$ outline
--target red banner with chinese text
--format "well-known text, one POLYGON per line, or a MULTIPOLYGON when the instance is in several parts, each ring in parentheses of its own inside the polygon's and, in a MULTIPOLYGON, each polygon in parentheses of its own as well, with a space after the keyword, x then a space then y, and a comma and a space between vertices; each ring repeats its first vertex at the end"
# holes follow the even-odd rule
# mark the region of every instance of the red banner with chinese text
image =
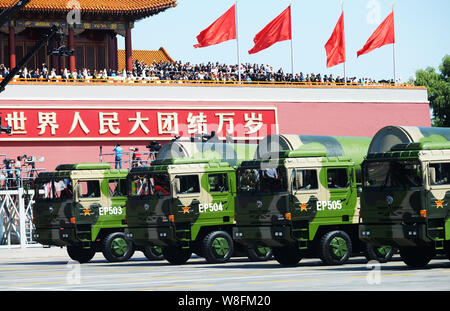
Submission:
POLYGON ((0 110, 3 120, 3 124, 11 127, 12 133, 0 136, 0 140, 94 140, 167 140, 172 138, 176 135, 183 137, 189 137, 199 134, 210 134, 213 130, 221 139, 228 135, 234 139, 258 139, 278 132, 276 108, 272 107, 235 107, 228 109, 217 107, 200 107, 196 108, 188 107, 174 108, 132 107, 123 106, 107 107, 70 106, 66 107, 44 106, 4 107, 0 110))

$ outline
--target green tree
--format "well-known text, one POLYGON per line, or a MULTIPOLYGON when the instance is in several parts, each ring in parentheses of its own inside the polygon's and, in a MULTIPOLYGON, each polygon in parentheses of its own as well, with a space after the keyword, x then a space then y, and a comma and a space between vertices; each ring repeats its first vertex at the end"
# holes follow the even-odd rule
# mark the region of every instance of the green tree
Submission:
POLYGON ((450 127, 450 55, 447 55, 443 58, 442 63, 439 67, 440 73, 437 73, 433 67, 429 67, 424 70, 418 70, 416 73, 416 77, 415 86, 425 86, 428 90, 428 97, 433 114, 433 126, 446 127, 450 127))

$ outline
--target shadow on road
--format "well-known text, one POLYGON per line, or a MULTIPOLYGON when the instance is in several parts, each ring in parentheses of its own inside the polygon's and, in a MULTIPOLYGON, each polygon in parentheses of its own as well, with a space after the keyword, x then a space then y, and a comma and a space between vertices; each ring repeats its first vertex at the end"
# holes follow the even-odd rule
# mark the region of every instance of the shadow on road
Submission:
MULTIPOLYGON (((221 270, 228 269, 265 269, 269 270, 278 269, 293 269, 305 267, 315 267, 325 271, 345 271, 349 272, 366 271, 373 268, 367 265, 367 260, 363 257, 351 258, 345 265, 335 266, 325 266, 320 259, 310 258, 303 259, 297 265, 290 267, 279 264, 276 260, 272 260, 261 262, 252 262, 246 257, 233 257, 229 262, 221 264, 208 264, 204 258, 194 255, 183 265, 198 268, 208 268, 221 270)), ((150 261, 144 256, 132 258, 126 262, 122 262, 112 263, 102 258, 95 259, 82 265, 90 266, 111 267, 168 267, 173 266, 165 260, 150 261)), ((399 256, 395 256, 389 263, 380 264, 381 270, 386 271, 430 270, 435 269, 450 268, 450 261, 445 258, 437 258, 429 263, 426 267, 420 268, 412 268, 403 263, 399 256)), ((6 266, 29 266, 52 265, 58 266, 65 265, 72 261, 69 257, 67 260, 44 261, 22 262, 20 261, 0 264, 6 266)))

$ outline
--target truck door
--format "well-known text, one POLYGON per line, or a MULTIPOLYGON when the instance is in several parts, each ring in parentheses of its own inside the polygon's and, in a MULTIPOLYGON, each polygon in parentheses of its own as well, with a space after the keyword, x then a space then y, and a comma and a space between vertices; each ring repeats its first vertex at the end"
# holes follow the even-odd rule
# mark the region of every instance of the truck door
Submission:
POLYGON ((191 239, 191 228, 198 224, 198 220, 200 216, 199 209, 199 205, 201 201, 205 201, 203 197, 206 192, 200 185, 200 179, 199 174, 192 174, 182 175, 180 174, 175 176, 174 181, 174 193, 172 203, 170 209, 172 216, 173 214, 178 238, 187 239, 191 239))
POLYGON ((333 219, 333 221, 349 221, 355 212, 356 200, 356 190, 351 187, 352 174, 353 170, 349 167, 332 168, 331 167, 326 169, 326 176, 327 188, 329 192, 329 199, 318 202, 317 210, 323 212, 325 217, 329 217, 333 219))
POLYGON ((234 208, 234 201, 231 192, 229 181, 229 173, 207 173, 204 178, 207 178, 208 188, 208 194, 211 198, 205 202, 201 202, 199 209, 200 214, 206 219, 210 219, 218 224, 222 223, 228 223, 233 220, 234 208))
POLYGON ((102 201, 100 187, 100 180, 93 179, 91 180, 77 180, 75 187, 76 187, 77 203, 74 208, 75 208, 74 214, 76 217, 76 222, 79 232, 81 240, 82 239, 92 240, 91 233, 91 226, 97 223, 99 215, 99 208, 102 207, 102 201))
POLYGON ((293 168, 291 175, 291 185, 293 194, 290 201, 291 209, 293 213, 293 220, 304 220, 311 221, 315 217, 317 210, 317 201, 321 198, 320 191, 321 191, 318 180, 318 168, 312 168, 304 169, 298 168, 293 168))
MULTIPOLYGON (((443 222, 448 216, 450 211, 449 207, 450 201, 450 162, 442 162, 438 163, 430 163, 428 170, 430 189, 427 193, 426 203, 427 217, 429 219, 439 219, 443 222)), ((425 209, 425 207, 421 207, 421 209, 425 209)))
POLYGON ((104 182, 105 191, 102 191, 104 204, 99 210, 100 221, 102 226, 111 228, 112 227, 118 228, 124 226, 122 220, 125 220, 126 210, 125 206, 128 192, 127 184, 125 179, 113 178, 115 179, 106 179, 102 182, 104 182))

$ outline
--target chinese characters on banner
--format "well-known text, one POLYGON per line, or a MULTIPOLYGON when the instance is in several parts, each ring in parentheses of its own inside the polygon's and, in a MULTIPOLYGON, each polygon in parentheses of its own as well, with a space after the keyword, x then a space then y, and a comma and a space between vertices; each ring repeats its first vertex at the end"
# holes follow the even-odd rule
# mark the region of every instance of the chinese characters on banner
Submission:
POLYGON ((277 134, 276 108, 239 108, 225 109, 208 107, 167 109, 116 107, 100 108, 78 107, 46 107, 42 108, 34 107, 13 108, 9 107, 0 111, 6 124, 11 127, 11 134, 3 136, 2 139, 15 140, 37 139, 56 140, 63 140, 80 139, 85 140, 108 139, 131 139, 136 140, 161 139, 159 140, 170 139, 175 135, 183 137, 189 137, 199 134, 209 134, 214 130, 219 137, 229 136, 235 139, 259 139, 271 134, 277 134))

